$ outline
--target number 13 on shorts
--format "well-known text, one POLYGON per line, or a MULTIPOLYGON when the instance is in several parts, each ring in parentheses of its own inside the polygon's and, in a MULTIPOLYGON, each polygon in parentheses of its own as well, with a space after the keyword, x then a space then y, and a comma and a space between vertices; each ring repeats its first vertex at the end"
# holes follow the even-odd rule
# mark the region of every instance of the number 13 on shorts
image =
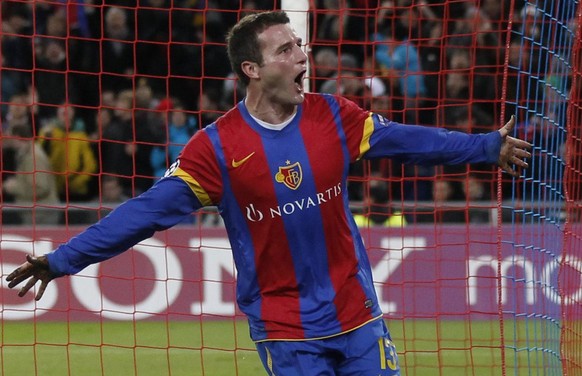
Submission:
POLYGON ((378 345, 380 360, 380 366, 381 370, 387 372, 382 372, 381 376, 382 375, 400 375, 399 370, 398 358, 395 347, 393 343, 390 339, 385 337, 378 338, 378 345))

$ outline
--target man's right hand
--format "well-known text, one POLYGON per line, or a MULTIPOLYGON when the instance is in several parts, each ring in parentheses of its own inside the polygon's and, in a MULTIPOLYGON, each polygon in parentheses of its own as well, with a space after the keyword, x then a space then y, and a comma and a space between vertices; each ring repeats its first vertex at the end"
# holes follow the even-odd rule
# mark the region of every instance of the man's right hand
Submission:
POLYGON ((37 300, 41 299, 49 282, 54 278, 50 272, 48 260, 46 256, 35 257, 30 255, 26 256, 27 261, 20 266, 7 276, 6 281, 9 282, 8 287, 13 288, 25 280, 28 279, 27 283, 22 287, 18 293, 20 297, 24 296, 38 281, 42 281, 35 298, 37 300))

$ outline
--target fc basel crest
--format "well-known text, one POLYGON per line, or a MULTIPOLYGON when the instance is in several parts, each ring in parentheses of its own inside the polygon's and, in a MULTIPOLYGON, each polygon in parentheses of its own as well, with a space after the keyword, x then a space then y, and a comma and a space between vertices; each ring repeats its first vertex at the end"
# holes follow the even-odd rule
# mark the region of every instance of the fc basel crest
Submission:
POLYGON ((278 172, 275 176, 276 181, 283 184, 289 188, 295 190, 298 188, 302 181, 302 171, 300 163, 298 162, 291 164, 291 161, 286 161, 286 166, 280 166, 278 172))

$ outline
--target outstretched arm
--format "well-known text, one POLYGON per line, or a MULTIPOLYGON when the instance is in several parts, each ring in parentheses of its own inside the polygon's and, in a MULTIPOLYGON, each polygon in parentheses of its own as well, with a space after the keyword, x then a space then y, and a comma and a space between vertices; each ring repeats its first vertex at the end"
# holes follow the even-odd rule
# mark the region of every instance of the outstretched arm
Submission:
POLYGON ((469 163, 496 163, 505 171, 514 176, 519 175, 511 166, 527 168, 528 164, 523 159, 531 156, 528 150, 532 147, 528 142, 509 136, 515 125, 515 118, 513 117, 499 130, 484 134, 471 134, 439 128, 424 126, 399 124, 387 120, 373 113, 373 129, 369 133, 369 139, 362 143, 369 148, 360 148, 364 158, 372 158, 385 157, 397 159, 404 163, 424 165, 453 165, 469 163))
POLYGON ((161 180, 143 194, 125 202, 104 218, 50 253, 39 257, 27 256, 27 261, 14 270, 7 278, 10 289, 28 279, 27 283, 20 289, 18 295, 22 297, 28 291, 40 280, 41 284, 36 296, 37 301, 41 298, 48 284, 52 279, 65 275, 77 273, 88 265, 106 260, 119 254, 141 241, 152 236, 155 232, 166 229, 180 222, 186 217, 201 206, 198 200, 187 184, 178 178, 170 177, 161 180))

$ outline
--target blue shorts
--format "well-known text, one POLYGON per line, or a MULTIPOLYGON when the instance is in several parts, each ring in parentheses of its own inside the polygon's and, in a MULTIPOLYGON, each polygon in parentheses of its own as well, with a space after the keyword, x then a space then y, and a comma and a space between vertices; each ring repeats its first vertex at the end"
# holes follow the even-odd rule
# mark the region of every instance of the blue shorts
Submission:
POLYGON ((324 339, 301 341, 270 341, 260 342, 256 344, 259 355, 268 374, 272 376, 325 376, 369 375, 378 376, 400 376, 397 354, 388 330, 383 320, 378 319, 348 333, 324 339))

